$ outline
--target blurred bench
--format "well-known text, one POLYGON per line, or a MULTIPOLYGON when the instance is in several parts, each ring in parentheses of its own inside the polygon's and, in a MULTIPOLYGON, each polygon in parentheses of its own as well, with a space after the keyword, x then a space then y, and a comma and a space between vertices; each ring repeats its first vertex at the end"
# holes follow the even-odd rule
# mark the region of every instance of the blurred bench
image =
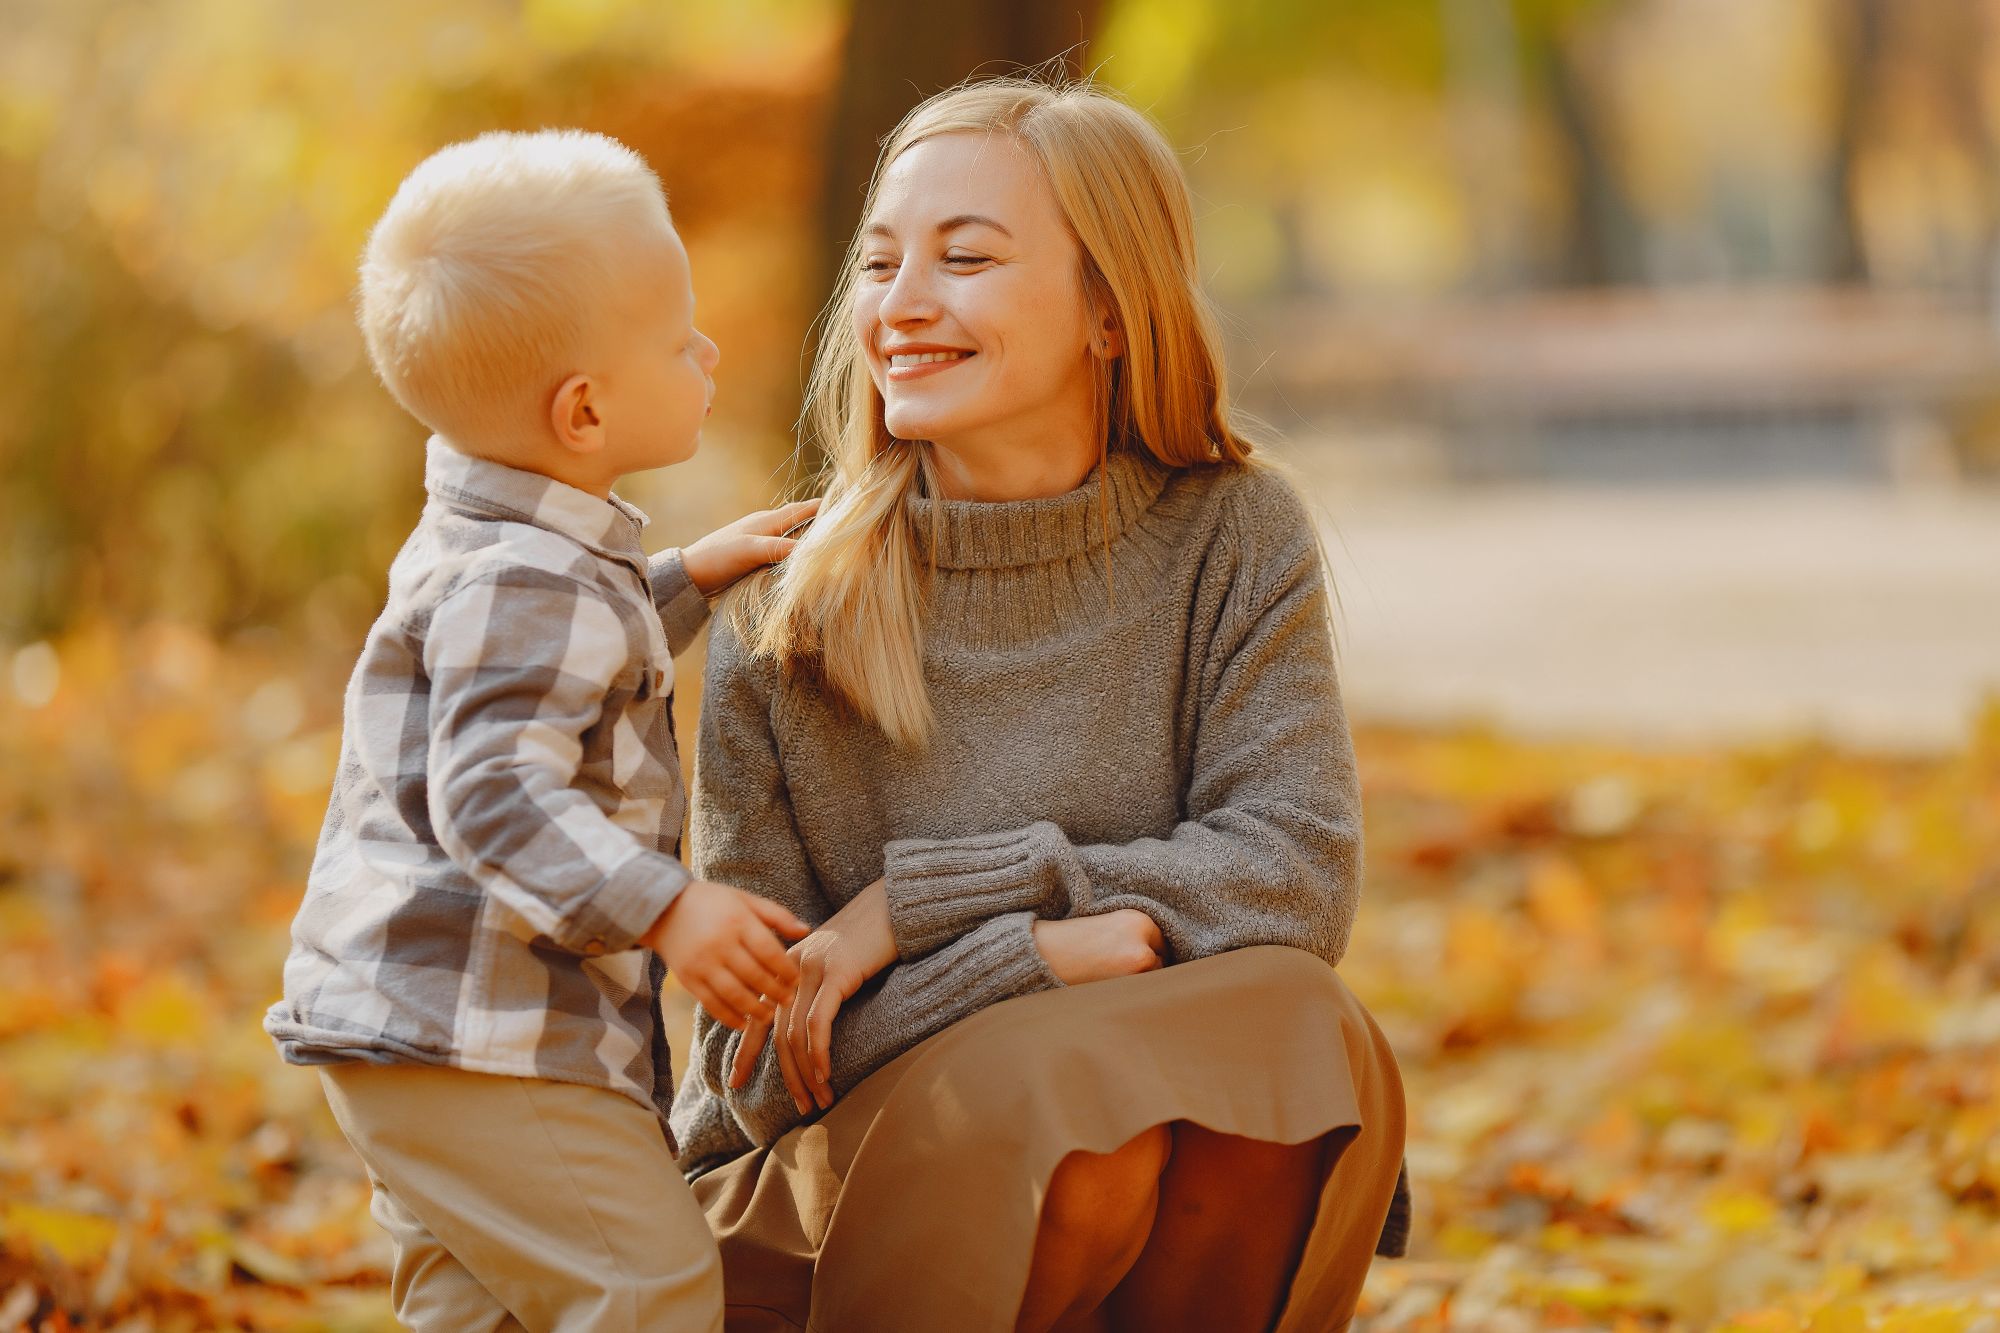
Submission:
POLYGON ((1415 425, 1434 433, 1440 470, 1453 480, 1535 478, 1621 481, 1944 477, 2000 463, 2000 338, 1985 311, 1924 296, 1837 289, 1719 289, 1539 294, 1485 303, 1351 312, 1321 300, 1274 304, 1244 313, 1249 342, 1235 363, 1250 368, 1240 392, 1246 406, 1288 434, 1338 436, 1360 423, 1415 425))

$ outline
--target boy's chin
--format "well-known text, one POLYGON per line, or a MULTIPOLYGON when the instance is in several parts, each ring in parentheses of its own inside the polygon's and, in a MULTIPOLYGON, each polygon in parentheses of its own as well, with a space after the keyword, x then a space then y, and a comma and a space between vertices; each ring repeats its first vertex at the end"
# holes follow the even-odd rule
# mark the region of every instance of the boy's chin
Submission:
POLYGON ((674 465, 692 459, 699 450, 701 439, 698 431, 692 438, 675 444, 664 444, 649 452, 644 467, 649 469, 674 465))

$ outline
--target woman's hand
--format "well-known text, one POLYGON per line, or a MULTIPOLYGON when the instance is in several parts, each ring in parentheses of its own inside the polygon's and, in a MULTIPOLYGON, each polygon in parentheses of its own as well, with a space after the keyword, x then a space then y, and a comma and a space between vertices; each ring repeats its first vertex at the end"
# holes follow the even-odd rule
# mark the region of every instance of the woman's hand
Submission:
POLYGON ((1032 927, 1034 942, 1052 972, 1065 984, 1073 985, 1156 970, 1164 965, 1165 945, 1159 928, 1150 916, 1136 909, 1123 909, 1099 915, 1066 919, 1036 920, 1032 927))
POLYGON ((756 569, 783 559, 797 543, 792 530, 800 528, 816 514, 820 501, 817 497, 769 510, 753 512, 683 548, 682 558, 689 579, 705 598, 711 598, 738 579, 756 569))
POLYGON ((831 919, 789 950, 799 969, 799 985, 790 1002, 779 1007, 770 1023, 754 1019, 746 1028, 728 1081, 733 1089, 747 1084, 768 1034, 776 1031, 780 1071, 801 1115, 832 1106, 835 1096, 830 1084, 832 1026, 839 1009, 870 978, 892 964, 897 956, 884 883, 878 880, 840 909, 831 919))

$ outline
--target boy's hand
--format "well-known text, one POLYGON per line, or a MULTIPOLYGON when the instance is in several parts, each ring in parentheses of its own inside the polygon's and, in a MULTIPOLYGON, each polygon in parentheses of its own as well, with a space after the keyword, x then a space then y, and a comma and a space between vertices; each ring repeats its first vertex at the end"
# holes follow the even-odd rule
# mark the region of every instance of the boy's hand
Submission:
POLYGON ((796 544, 796 536, 786 535, 815 515, 821 501, 816 497, 774 509, 754 512, 682 548, 682 557, 689 579, 704 597, 711 597, 755 569, 781 560, 796 544))
POLYGON ((682 984, 709 1013, 726 1026, 740 1031, 751 1018, 770 1019, 776 1004, 790 998, 798 982, 798 967, 776 936, 804 937, 811 929, 776 903, 722 884, 690 880, 639 942, 659 953, 682 984))

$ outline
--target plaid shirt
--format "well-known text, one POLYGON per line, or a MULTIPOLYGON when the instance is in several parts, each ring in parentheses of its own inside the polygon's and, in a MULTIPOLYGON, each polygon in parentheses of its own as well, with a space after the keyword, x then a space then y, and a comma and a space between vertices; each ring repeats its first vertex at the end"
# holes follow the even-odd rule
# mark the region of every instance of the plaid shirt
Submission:
POLYGON ((340 763, 284 970, 284 994, 263 1025, 292 1064, 411 1062, 609 1087, 666 1116, 674 1091, 656 1002, 665 964, 636 943, 691 877, 676 856, 686 804, 671 725, 672 658, 704 624, 708 608, 675 550, 648 560, 638 544, 644 513, 535 474, 461 454, 434 437, 426 450, 427 507, 390 569, 388 604, 370 631, 347 689, 340 763))

